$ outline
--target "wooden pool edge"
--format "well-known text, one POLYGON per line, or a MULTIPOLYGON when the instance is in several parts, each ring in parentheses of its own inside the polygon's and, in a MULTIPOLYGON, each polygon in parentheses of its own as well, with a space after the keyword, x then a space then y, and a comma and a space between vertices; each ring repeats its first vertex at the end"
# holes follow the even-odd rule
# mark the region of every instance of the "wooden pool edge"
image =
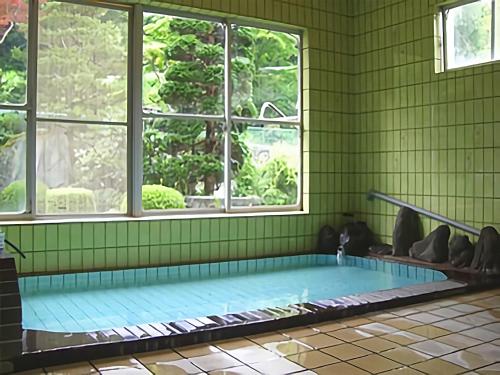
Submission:
POLYGON ((266 332, 322 322, 392 308, 400 307, 486 288, 498 285, 498 281, 490 283, 449 279, 447 280, 413 285, 406 287, 291 305, 284 307, 269 308, 242 313, 183 320, 159 324, 148 324, 88 333, 58 333, 34 330, 24 330, 23 335, 24 354, 14 360, 15 371, 20 371, 69 363, 164 349, 257 334, 266 332))

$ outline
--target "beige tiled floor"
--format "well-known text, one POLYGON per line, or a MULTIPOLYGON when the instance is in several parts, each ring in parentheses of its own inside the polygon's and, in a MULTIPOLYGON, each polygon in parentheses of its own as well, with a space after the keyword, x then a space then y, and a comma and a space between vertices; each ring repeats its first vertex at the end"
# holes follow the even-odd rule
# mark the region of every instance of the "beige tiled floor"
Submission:
POLYGON ((170 375, 195 374, 242 375, 265 374, 275 375, 288 374, 325 374, 354 375, 373 374, 396 375, 431 374, 439 375, 468 374, 500 374, 500 289, 439 300, 347 319, 242 338, 150 353, 142 353, 134 355, 36 370, 29 374, 145 374, 170 375))

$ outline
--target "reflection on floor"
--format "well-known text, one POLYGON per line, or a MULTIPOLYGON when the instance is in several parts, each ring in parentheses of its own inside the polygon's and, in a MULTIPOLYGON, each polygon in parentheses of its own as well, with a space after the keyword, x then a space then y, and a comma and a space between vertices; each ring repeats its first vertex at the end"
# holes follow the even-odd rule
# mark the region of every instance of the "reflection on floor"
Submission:
POLYGON ((25 374, 131 374, 242 374, 342 374, 434 374, 438 375, 467 374, 500 374, 500 289, 439 300, 332 322, 218 342, 157 352, 137 354, 133 356, 106 359, 32 371, 25 374))

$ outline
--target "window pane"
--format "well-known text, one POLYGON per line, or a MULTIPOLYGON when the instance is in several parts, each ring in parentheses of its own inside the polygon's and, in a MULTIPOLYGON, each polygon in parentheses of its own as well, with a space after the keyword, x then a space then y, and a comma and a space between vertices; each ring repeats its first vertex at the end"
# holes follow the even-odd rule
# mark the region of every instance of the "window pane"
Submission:
POLYGON ((234 115, 255 118, 281 118, 286 117, 290 120, 297 120, 299 107, 298 87, 299 73, 298 69, 299 53, 299 37, 292 34, 249 27, 242 27, 233 25, 233 41, 232 72, 233 90, 232 103, 234 115))
POLYGON ((210 121, 189 121, 165 119, 144 119, 143 148, 144 177, 143 184, 143 210, 151 210, 189 208, 223 208, 224 189, 223 182, 224 138, 221 123, 210 121))
POLYGON ((495 35, 495 59, 500 59, 500 1, 495 1, 495 23, 494 27, 495 35))
POLYGON ((243 206, 294 205, 298 203, 298 191, 300 167, 300 134, 299 127, 285 126, 269 126, 261 127, 253 125, 235 125, 233 129, 232 139, 233 149, 233 159, 236 165, 233 169, 232 194, 231 202, 233 207, 243 206))
POLYGON ((23 1, 15 0, 2 0, 0 3, 0 103, 5 104, 24 104, 26 101, 26 72, 27 68, 28 10, 28 4, 23 1))
POLYGON ((127 207, 126 199, 127 183, 127 159, 126 155, 127 135, 127 130, 125 126, 110 125, 89 125, 50 123, 37 123, 37 211, 41 214, 68 214, 125 212, 127 207))
POLYGON ((486 62, 491 60, 491 17, 492 15, 491 0, 484 0, 457 7, 449 10, 446 22, 446 38, 448 68, 453 68, 486 62))
POLYGON ((224 111, 224 27, 220 23, 191 19, 174 17, 149 13, 144 13, 143 95, 143 107, 146 112, 153 112, 222 115, 224 111))
POLYGON ((25 136, 26 126, 26 113, 14 111, 0 111, 0 213, 20 213, 25 211, 26 189, 26 140, 25 136))
POLYGON ((126 11, 68 3, 50 1, 40 5, 38 68, 38 116, 42 117, 65 118, 83 120, 110 121, 127 121, 127 51, 128 15, 126 11))

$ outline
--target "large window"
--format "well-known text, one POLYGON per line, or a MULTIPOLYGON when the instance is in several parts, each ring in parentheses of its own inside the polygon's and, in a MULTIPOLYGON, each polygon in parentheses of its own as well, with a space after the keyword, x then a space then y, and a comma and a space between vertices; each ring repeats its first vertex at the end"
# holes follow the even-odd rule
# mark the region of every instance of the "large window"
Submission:
POLYGON ((500 2, 493 0, 477 0, 475 1, 461 1, 444 6, 440 10, 439 16, 442 46, 443 49, 442 54, 445 69, 450 69, 479 64, 500 59, 500 53, 499 49, 500 45, 499 36, 500 23, 497 16, 500 9, 500 2))
POLYGON ((276 30, 212 18, 125 5, 43 0, 29 2, 6 0, 0 5, 0 217, 63 215, 130 214, 136 216, 160 212, 228 212, 246 210, 298 209, 301 201, 301 117, 300 34, 286 30, 276 30))

